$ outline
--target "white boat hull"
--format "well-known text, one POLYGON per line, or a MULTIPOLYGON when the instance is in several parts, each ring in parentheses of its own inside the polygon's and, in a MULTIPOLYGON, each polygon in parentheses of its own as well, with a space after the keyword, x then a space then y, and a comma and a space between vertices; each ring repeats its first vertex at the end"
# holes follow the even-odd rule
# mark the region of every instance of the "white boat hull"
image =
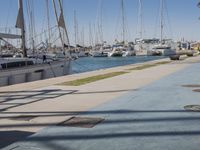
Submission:
POLYGON ((89 54, 93 57, 108 57, 108 54, 104 52, 94 52, 96 51, 92 52, 89 54))
POLYGON ((137 50, 136 52, 136 56, 147 56, 147 50, 137 50))
POLYGON ((4 86, 22 83, 29 82, 46 79, 66 75, 70 73, 70 61, 68 60, 66 61, 57 61, 47 64, 41 64, 18 68, 3 70, 0 71, 0 86, 4 86))
POLYGON ((174 55, 175 54, 175 50, 169 49, 159 49, 159 51, 163 56, 167 56, 174 55))

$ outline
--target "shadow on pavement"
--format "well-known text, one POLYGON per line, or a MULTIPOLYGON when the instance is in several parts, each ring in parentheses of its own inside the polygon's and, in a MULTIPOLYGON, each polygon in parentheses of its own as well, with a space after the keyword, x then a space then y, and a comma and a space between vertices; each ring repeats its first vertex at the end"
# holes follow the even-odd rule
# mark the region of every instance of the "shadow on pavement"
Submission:
POLYGON ((24 139, 33 134, 35 133, 31 132, 17 131, 0 131, 0 149, 9 145, 18 141, 24 140, 24 139))

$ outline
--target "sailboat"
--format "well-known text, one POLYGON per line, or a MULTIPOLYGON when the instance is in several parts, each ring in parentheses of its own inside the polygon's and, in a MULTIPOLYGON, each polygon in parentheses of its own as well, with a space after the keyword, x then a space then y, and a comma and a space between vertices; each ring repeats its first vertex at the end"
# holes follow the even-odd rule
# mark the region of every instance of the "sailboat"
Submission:
MULTIPOLYGON (((99 4, 98 8, 99 7, 97 11, 97 17, 96 26, 93 28, 97 28, 95 30, 95 44, 96 45, 90 44, 93 45, 91 51, 90 50, 90 55, 94 57, 108 57, 108 53, 110 52, 112 47, 110 45, 106 45, 108 44, 104 41, 103 26, 103 1, 101 0, 99 0, 99 4)), ((90 42, 91 40, 91 36, 92 38, 91 32, 92 34, 91 28, 91 24, 89 28, 90 32, 89 34, 90 36, 90 42)), ((92 43, 91 41, 90 43, 92 43)))
POLYGON ((144 43, 147 41, 144 39, 143 38, 143 4, 142 0, 138 0, 139 4, 138 2, 139 6, 138 13, 138 23, 140 28, 139 35, 139 39, 136 39, 135 42, 135 46, 136 56, 142 56, 147 55, 147 49, 146 45, 148 44, 144 43))
POLYGON ((176 53, 174 48, 173 50, 172 47, 168 44, 166 44, 164 39, 163 38, 164 21, 164 0, 160 0, 160 43, 154 46, 153 49, 153 53, 157 53, 163 55, 163 56, 167 56, 174 55, 176 53))
POLYGON ((116 44, 113 45, 112 51, 108 53, 108 56, 111 57, 120 57, 124 56, 122 57, 131 56, 135 56, 135 52, 133 47, 129 44, 126 45, 126 35, 125 20, 125 13, 124 0, 121 0, 121 15, 122 19, 121 17, 122 21, 121 19, 122 23, 122 42, 118 42, 116 39, 116 44))
POLYGON ((23 56, 22 58, 16 58, 12 57, 6 58, 0 58, 0 86, 4 86, 9 85, 21 83, 28 82, 45 79, 55 77, 61 76, 69 74, 70 68, 70 60, 71 62, 70 56, 66 55, 65 53, 66 45, 69 46, 69 41, 66 28, 63 14, 63 10, 61 2, 61 0, 58 0, 58 1, 60 8, 60 17, 58 17, 56 7, 55 0, 53 0, 54 8, 58 26, 63 50, 62 48, 63 55, 61 56, 48 58, 47 55, 49 54, 42 54, 42 58, 37 56, 31 57, 30 58, 27 54, 26 41, 26 35, 25 24, 23 6, 23 0, 18 0, 19 4, 18 16, 17 17, 16 28, 20 29, 21 31, 21 35, 17 35, 11 34, 0 33, 0 40, 2 40, 7 41, 4 39, 20 39, 22 44, 21 48, 23 56), (64 29, 65 33, 67 37, 67 44, 65 44, 63 38, 61 37, 61 33, 60 28, 64 29))

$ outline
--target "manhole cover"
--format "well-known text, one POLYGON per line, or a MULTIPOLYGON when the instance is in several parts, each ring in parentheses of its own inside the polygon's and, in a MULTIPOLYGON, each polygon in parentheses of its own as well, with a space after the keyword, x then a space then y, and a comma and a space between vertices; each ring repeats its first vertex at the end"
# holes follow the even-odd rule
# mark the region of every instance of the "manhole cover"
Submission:
POLYGON ((182 85, 183 87, 196 88, 200 87, 200 85, 198 84, 191 84, 189 85, 182 85))
POLYGON ((195 92, 200 92, 200 89, 194 89, 196 90, 192 90, 195 92))
POLYGON ((39 116, 34 116, 30 115, 28 116, 18 116, 10 118, 10 120, 24 121, 29 121, 39 116))
POLYGON ((184 107, 185 110, 190 111, 200 112, 200 105, 188 105, 184 107))
POLYGON ((61 124, 58 125, 60 126, 64 126, 75 127, 88 128, 92 128, 103 121, 105 120, 102 118, 97 118, 81 117, 72 117, 72 118, 66 121, 61 123, 61 124))

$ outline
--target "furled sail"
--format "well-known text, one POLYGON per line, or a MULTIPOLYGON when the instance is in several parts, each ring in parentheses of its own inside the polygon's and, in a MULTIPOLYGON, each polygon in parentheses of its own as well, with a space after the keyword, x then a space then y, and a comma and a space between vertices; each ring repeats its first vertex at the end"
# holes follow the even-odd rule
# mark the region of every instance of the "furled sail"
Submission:
POLYGON ((63 28, 64 30, 65 28, 65 23, 63 13, 61 13, 59 18, 58 25, 58 26, 63 28))
POLYGON ((24 21, 23 14, 23 8, 21 7, 19 7, 17 18, 16 24, 16 28, 24 29, 23 28, 23 19, 24 21))

